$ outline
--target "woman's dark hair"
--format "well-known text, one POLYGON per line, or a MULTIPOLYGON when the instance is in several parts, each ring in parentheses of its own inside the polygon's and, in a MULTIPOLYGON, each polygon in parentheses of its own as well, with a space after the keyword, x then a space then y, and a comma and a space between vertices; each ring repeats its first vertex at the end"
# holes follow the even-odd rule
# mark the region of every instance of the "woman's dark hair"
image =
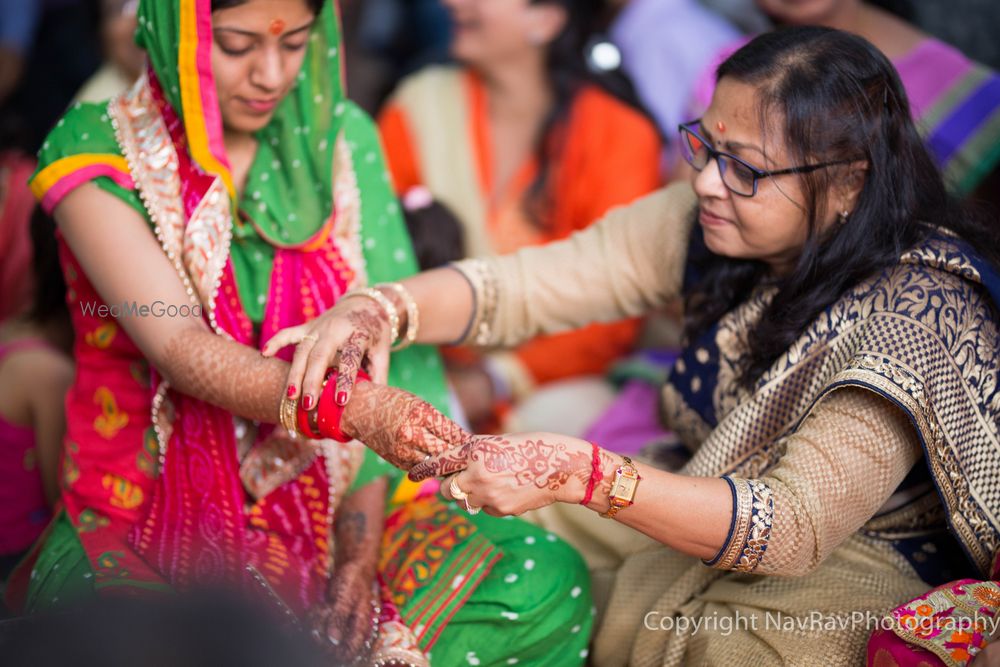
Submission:
POLYGON ((425 271, 440 267, 464 258, 464 236, 461 224, 450 209, 441 203, 435 201, 424 207, 412 209, 404 207, 404 217, 420 270, 425 271))
POLYGON ((547 227, 546 213, 550 208, 548 185, 553 166, 564 145, 557 129, 568 117, 576 95, 585 84, 593 84, 649 117, 639 100, 629 79, 620 71, 598 72, 587 65, 587 47, 599 30, 605 9, 603 0, 531 0, 531 4, 550 4, 560 6, 566 14, 566 22, 560 34, 549 44, 547 54, 547 75, 554 94, 554 104, 542 126, 536 146, 536 157, 539 167, 536 177, 528 188, 523 204, 529 219, 539 227, 547 227))
MULTIPOLYGON (((843 160, 864 161, 868 166, 856 205, 847 222, 820 233, 820 222, 828 208, 827 193, 847 176, 849 167, 828 168, 801 175, 808 214, 808 239, 792 272, 776 280, 777 292, 749 337, 749 354, 742 369, 742 381, 748 386, 756 382, 819 314, 855 284, 897 263, 900 254, 931 234, 934 226, 951 230, 975 248, 984 259, 1000 267, 1000 254, 995 229, 951 199, 935 162, 915 128, 906 95, 895 68, 883 54, 863 38, 841 31, 817 27, 784 28, 755 38, 718 67, 717 80, 728 78, 756 87, 761 127, 766 133, 769 119, 777 119, 792 165, 843 160)), ((686 288, 686 338, 695 340, 747 297, 766 275, 768 269, 762 261, 727 258, 709 253, 692 260, 697 281, 686 288)))
MULTIPOLYGON (((249 0, 211 0, 211 11, 226 9, 244 4, 249 0)), ((306 0, 314 14, 319 14, 326 0, 306 0)))
POLYGON ((66 302, 67 288, 59 262, 55 223, 50 216, 46 215, 40 206, 36 206, 30 223, 30 231, 33 253, 33 274, 34 284, 33 301, 27 313, 27 319, 40 326, 59 325, 67 332, 71 330, 70 314, 66 302))

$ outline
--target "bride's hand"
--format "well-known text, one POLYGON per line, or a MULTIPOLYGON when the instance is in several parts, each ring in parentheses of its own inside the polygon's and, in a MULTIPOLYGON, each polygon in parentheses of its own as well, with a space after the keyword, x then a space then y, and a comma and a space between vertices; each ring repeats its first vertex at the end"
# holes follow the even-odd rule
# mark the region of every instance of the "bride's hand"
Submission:
POLYGON ((384 310, 371 298, 351 297, 338 301, 334 307, 310 322, 278 331, 268 342, 261 353, 269 358, 288 345, 297 345, 286 383, 286 393, 291 398, 302 396, 302 404, 308 411, 316 405, 327 370, 336 363, 338 372, 335 400, 341 407, 347 404, 354 389, 358 370, 364 366, 376 383, 385 384, 388 377, 391 337, 389 320, 384 310))
MULTIPOLYGON (((428 478, 454 476, 452 480, 460 491, 468 495, 466 501, 470 507, 480 507, 493 516, 517 515, 557 502, 579 503, 584 497, 592 468, 592 449, 590 444, 578 439, 549 433, 531 433, 515 435, 472 436, 463 445, 416 464, 408 474, 412 481, 421 481, 428 478)), ((442 494, 452 500, 451 484, 447 479, 441 486, 442 494)))
POLYGON ((359 440, 383 458, 400 469, 408 470, 415 464, 426 459, 428 455, 435 455, 458 446, 471 437, 469 433, 425 401, 400 389, 363 381, 356 389, 341 418, 341 429, 346 435, 359 440))

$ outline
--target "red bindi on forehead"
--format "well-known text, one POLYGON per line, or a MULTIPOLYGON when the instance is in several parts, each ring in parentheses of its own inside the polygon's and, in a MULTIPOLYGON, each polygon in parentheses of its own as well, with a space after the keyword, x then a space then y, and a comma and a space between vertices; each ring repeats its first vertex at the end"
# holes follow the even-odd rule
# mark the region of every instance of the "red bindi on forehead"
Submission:
POLYGON ((271 34, 276 36, 281 34, 285 29, 287 25, 285 21, 279 18, 271 20, 269 27, 269 31, 271 34))
POLYGON ((723 121, 718 121, 716 125, 716 129, 720 132, 718 133, 723 133, 726 131, 726 127, 723 121))

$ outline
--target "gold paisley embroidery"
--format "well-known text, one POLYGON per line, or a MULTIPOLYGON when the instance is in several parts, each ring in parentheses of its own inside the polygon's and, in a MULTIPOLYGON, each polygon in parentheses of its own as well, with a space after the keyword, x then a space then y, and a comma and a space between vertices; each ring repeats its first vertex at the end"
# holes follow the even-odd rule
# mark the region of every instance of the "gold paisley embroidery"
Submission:
POLYGON ((80 471, 74 457, 79 453, 79 443, 67 440, 64 451, 62 469, 62 480, 64 488, 69 488, 80 478, 80 471))
POLYGON ((100 387, 95 393, 93 401, 101 407, 101 414, 95 419, 94 424, 95 431, 104 438, 109 440, 115 437, 128 423, 128 415, 119 410, 115 397, 108 387, 100 387))
POLYGON ((142 489, 136 484, 122 477, 111 474, 105 474, 102 479, 102 486, 105 490, 110 491, 110 502, 112 506, 129 510, 134 509, 142 504, 144 497, 142 489))
POLYGON ((77 520, 77 526, 80 532, 88 533, 106 527, 110 525, 110 520, 106 517, 89 508, 81 512, 77 520))
POLYGON ((85 335, 85 342, 90 346, 99 349, 107 349, 113 341, 119 329, 115 321, 108 321, 103 323, 90 332, 85 335))

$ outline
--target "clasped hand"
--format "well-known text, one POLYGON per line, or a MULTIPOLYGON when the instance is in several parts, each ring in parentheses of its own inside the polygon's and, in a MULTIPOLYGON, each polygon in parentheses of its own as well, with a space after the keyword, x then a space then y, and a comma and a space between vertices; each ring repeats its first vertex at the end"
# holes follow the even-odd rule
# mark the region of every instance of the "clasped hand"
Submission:
MULTIPOLYGON (((556 502, 578 502, 583 498, 591 472, 591 450, 588 442, 549 433, 490 436, 473 436, 421 398, 381 383, 387 379, 390 338, 388 321, 376 303, 365 298, 349 298, 309 323, 278 332, 264 349, 268 357, 290 343, 297 346, 288 381, 290 387, 303 386, 303 394, 317 395, 321 381, 330 366, 338 367, 337 402, 345 406, 341 427, 344 433, 359 440, 396 467, 409 471, 410 478, 415 481, 452 475, 470 507, 482 507, 489 515, 515 515, 556 502), (376 382, 354 384, 359 367, 367 366, 376 382)), ((442 495, 451 499, 450 484, 442 484, 442 495)))

